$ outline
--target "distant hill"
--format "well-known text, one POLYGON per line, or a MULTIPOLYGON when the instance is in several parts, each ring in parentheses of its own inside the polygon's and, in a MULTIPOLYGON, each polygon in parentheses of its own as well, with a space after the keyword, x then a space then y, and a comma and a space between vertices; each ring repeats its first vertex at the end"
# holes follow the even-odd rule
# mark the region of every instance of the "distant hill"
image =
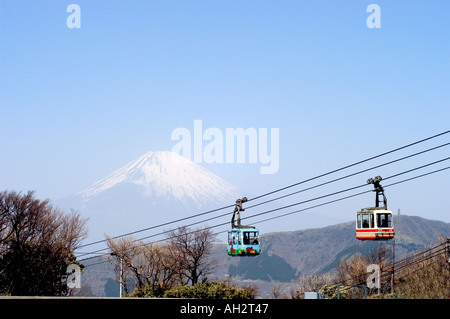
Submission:
MULTIPOLYGON (((225 244, 216 246, 212 257, 218 261, 216 269, 209 279, 228 280, 232 278, 236 284, 254 284, 260 288, 260 297, 270 297, 271 289, 278 285, 292 284, 301 275, 325 273, 334 270, 342 258, 348 258, 356 253, 368 254, 371 249, 380 245, 387 245, 392 246, 393 241, 372 242, 368 241, 360 241, 355 238, 355 225, 353 221, 326 227, 286 232, 267 233, 261 235, 262 252, 260 256, 254 257, 227 257, 225 244)), ((425 219, 417 216, 397 215, 393 217, 396 234, 395 239, 395 252, 396 260, 403 258, 436 243, 437 238, 441 236, 450 237, 450 224, 439 221, 425 219)), ((90 281, 91 291, 98 295, 106 295, 105 288, 118 292, 118 288, 114 290, 114 284, 110 282, 114 275, 110 263, 103 263, 96 266, 86 266, 84 277, 90 281)), ((83 263, 85 265, 97 263, 99 259, 92 259, 83 263)))
MULTIPOLYGON (((355 226, 354 221, 326 227, 287 232, 268 233, 261 236, 261 250, 266 253, 259 256, 263 259, 270 258, 275 255, 279 257, 296 271, 295 275, 318 273, 327 271, 342 258, 350 256, 357 252, 366 253, 373 247, 381 244, 392 245, 392 241, 384 241, 374 242, 356 240, 355 235, 355 226)), ((430 220, 415 216, 394 216, 395 232, 396 256, 399 258, 433 244, 439 236, 450 236, 450 224, 439 221, 430 220)), ((247 263, 254 263, 249 259, 241 258, 240 263, 244 270, 247 263)), ((258 279, 271 277, 275 274, 269 273, 258 279)), ((231 270, 235 269, 234 265, 230 264, 231 270)), ((246 278, 245 271, 241 274, 246 278)))

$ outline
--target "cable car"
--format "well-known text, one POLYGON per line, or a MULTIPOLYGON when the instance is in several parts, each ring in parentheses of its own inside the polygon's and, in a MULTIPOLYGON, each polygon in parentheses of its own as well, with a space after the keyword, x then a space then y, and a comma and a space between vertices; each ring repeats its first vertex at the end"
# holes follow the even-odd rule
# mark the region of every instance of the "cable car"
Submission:
POLYGON ((375 207, 364 208, 357 212, 356 223, 356 238, 362 240, 377 240, 394 238, 395 233, 394 228, 392 211, 387 209, 387 199, 384 194, 384 190, 380 183, 382 179, 380 175, 367 181, 368 184, 374 184, 374 190, 376 193, 375 207), (383 196, 383 206, 380 207, 380 196, 383 196))
POLYGON ((228 240, 227 251, 228 255, 233 256, 255 256, 260 254, 259 235, 259 230, 253 226, 248 228, 234 228, 228 231, 228 240))
POLYGON ((249 226, 241 225, 240 220, 240 212, 246 210, 242 208, 242 203, 246 202, 248 198, 244 197, 244 198, 236 200, 236 204, 231 222, 231 228, 228 232, 227 254, 231 256, 256 256, 260 254, 259 231, 255 226, 249 226), (235 216, 237 213, 237 224, 235 224, 235 216))

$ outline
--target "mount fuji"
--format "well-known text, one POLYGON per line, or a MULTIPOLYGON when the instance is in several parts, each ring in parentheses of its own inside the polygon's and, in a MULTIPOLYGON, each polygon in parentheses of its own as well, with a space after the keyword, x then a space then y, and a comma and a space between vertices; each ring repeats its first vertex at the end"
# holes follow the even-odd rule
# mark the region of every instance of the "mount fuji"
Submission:
POLYGON ((121 186, 124 184, 128 184, 134 188, 145 198, 153 197, 170 199, 172 198, 190 208, 194 207, 201 208, 209 202, 223 202, 232 199, 235 195, 237 191, 236 187, 226 182, 222 179, 199 165, 173 152, 163 151, 157 152, 149 152, 86 189, 78 194, 85 200, 104 197, 105 192, 121 186))
MULTIPOLYGON (((235 200, 244 196, 236 187, 199 165, 173 152, 165 151, 158 151, 147 153, 80 192, 59 202, 60 207, 77 210, 83 218, 88 218, 89 241, 103 240, 105 233, 114 236, 165 223, 217 208, 234 204, 235 200)), ((178 225, 172 225, 165 229, 156 229, 153 233, 174 228, 178 225)), ((225 220, 231 219, 232 207, 229 215, 225 220)), ((183 223, 195 223, 194 219, 183 223)), ((223 210, 216 214, 224 214, 223 210)), ((213 224, 219 223, 214 220, 213 224)))

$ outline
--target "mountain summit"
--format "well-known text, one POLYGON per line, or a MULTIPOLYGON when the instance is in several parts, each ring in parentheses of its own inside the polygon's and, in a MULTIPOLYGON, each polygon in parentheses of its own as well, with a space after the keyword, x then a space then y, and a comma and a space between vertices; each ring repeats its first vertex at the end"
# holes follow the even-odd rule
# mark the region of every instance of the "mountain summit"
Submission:
POLYGON ((158 151, 156 152, 149 152, 132 162, 123 167, 79 193, 84 199, 91 199, 101 195, 105 192, 119 186, 126 184, 133 186, 144 198, 149 197, 164 198, 168 199, 173 198, 191 208, 192 204, 200 208, 207 202, 228 202, 232 204, 239 195, 236 187, 230 184, 206 169, 174 152, 164 151, 158 151))
MULTIPOLYGON (((68 198, 59 201, 58 206, 67 209, 76 209, 84 218, 88 218, 89 241, 104 239, 104 232, 112 236, 167 223, 179 219, 210 210, 234 204, 235 200, 243 196, 236 187, 199 165, 173 152, 165 151, 158 151, 147 153, 100 180, 84 190, 68 198)), ((166 226, 172 229, 177 225, 166 226)))

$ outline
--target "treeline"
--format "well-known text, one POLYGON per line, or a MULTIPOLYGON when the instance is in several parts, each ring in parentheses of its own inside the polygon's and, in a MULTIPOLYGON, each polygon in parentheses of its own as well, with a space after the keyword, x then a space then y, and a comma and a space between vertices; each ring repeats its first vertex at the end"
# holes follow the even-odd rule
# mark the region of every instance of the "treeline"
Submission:
POLYGON ((209 228, 191 229, 183 226, 167 233, 167 241, 158 243, 153 242, 147 243, 128 237, 114 239, 107 236, 107 241, 111 256, 110 261, 114 264, 117 280, 123 287, 124 295, 135 297, 155 297, 225 299, 253 299, 256 294, 255 288, 250 287, 238 289, 228 283, 216 282, 209 282, 208 277, 217 265, 215 260, 210 256, 216 237, 209 228))
POLYGON ((450 299, 450 238, 445 238, 441 237, 437 245, 427 250, 420 252, 410 259, 405 260, 405 262, 399 265, 400 270, 396 272, 397 279, 395 290, 396 294, 404 298, 420 299, 450 299))
MULTIPOLYGON (((31 191, 25 194, 13 191, 1 191, 0 196, 0 295, 23 296, 68 296, 77 292, 70 280, 76 277, 73 272, 74 266, 81 271, 85 267, 76 260, 74 252, 87 235, 86 221, 73 211, 68 215, 52 205, 49 200, 38 200, 31 191)), ((255 298, 256 290, 252 288, 237 289, 228 283, 216 282, 209 282, 208 277, 214 269, 216 262, 210 255, 213 243, 217 239, 208 228, 192 230, 186 227, 181 227, 168 233, 166 243, 145 243, 129 237, 115 239, 107 237, 107 243, 110 250, 110 261, 114 264, 118 282, 122 283, 124 295, 138 297, 207 298, 255 298)))
POLYGON ((80 269, 84 266, 78 263, 73 253, 81 241, 86 237, 87 233, 85 226, 86 222, 77 213, 66 214, 50 204, 49 200, 39 200, 34 197, 34 192, 29 192, 25 194, 13 191, 1 191, 0 196, 0 295, 12 295, 65 296, 71 293, 67 280, 69 276, 68 269, 69 265, 77 265, 80 269))
POLYGON ((394 266, 392 260, 392 249, 382 246, 371 250, 368 256, 356 254, 349 258, 342 259, 334 271, 324 274, 303 276, 299 279, 297 289, 291 292, 290 296, 283 296, 289 298, 303 298, 305 292, 320 292, 325 299, 395 298, 424 299, 450 299, 450 241, 446 238, 439 238, 437 245, 400 262, 396 261, 394 266), (379 288, 373 288, 374 282, 371 282, 374 277, 372 273, 368 272, 368 266, 376 264, 380 267, 380 277, 379 288))
MULTIPOLYGON (((86 223, 75 211, 67 214, 50 204, 49 200, 36 200, 33 192, 23 193, 3 191, 0 195, 0 295, 68 296, 74 291, 69 286, 69 266, 75 265, 82 270, 84 266, 76 260, 74 253, 87 234, 86 223)), ((115 239, 107 237, 107 243, 110 250, 109 260, 114 264, 117 280, 123 287, 123 294, 127 296, 142 297, 204 298, 256 298, 257 289, 253 287, 236 288, 229 283, 210 282, 208 278, 217 265, 211 254, 216 237, 209 228, 190 229, 186 227, 181 227, 167 233, 166 241, 147 243, 128 237, 115 239)), ((437 245, 393 266, 392 248, 384 246, 372 249, 368 256, 356 254, 349 258, 342 259, 334 271, 326 274, 302 276, 298 282, 297 288, 287 296, 274 289, 273 298, 303 298, 305 292, 318 291, 326 298, 419 298, 450 299, 450 240, 442 237, 437 245), (368 288, 368 265, 378 265, 380 272, 380 288, 368 288)))
MULTIPOLYGON (((236 298, 243 299, 256 297, 257 289, 251 286, 237 289, 229 283, 209 282, 208 277, 216 267, 216 262, 210 255, 215 237, 208 228, 192 230, 186 227, 181 227, 168 233, 166 241, 158 243, 143 243, 132 238, 108 239, 108 243, 117 276, 117 281, 123 283, 124 295, 136 297, 207 298, 236 298)), ((356 254, 348 258, 343 258, 333 271, 325 274, 302 276, 298 281, 297 289, 292 290, 288 296, 274 288, 272 298, 290 298, 299 299, 304 298, 305 292, 319 292, 324 298, 331 299, 392 298, 417 298, 450 299, 450 276, 449 271, 450 243, 447 238, 440 238, 437 250, 433 249, 426 250, 427 254, 420 253, 404 261, 396 261, 394 266, 391 246, 381 245, 371 249, 368 255, 356 254), (370 265, 377 265, 380 281, 375 285, 374 273, 368 271, 370 265)))

